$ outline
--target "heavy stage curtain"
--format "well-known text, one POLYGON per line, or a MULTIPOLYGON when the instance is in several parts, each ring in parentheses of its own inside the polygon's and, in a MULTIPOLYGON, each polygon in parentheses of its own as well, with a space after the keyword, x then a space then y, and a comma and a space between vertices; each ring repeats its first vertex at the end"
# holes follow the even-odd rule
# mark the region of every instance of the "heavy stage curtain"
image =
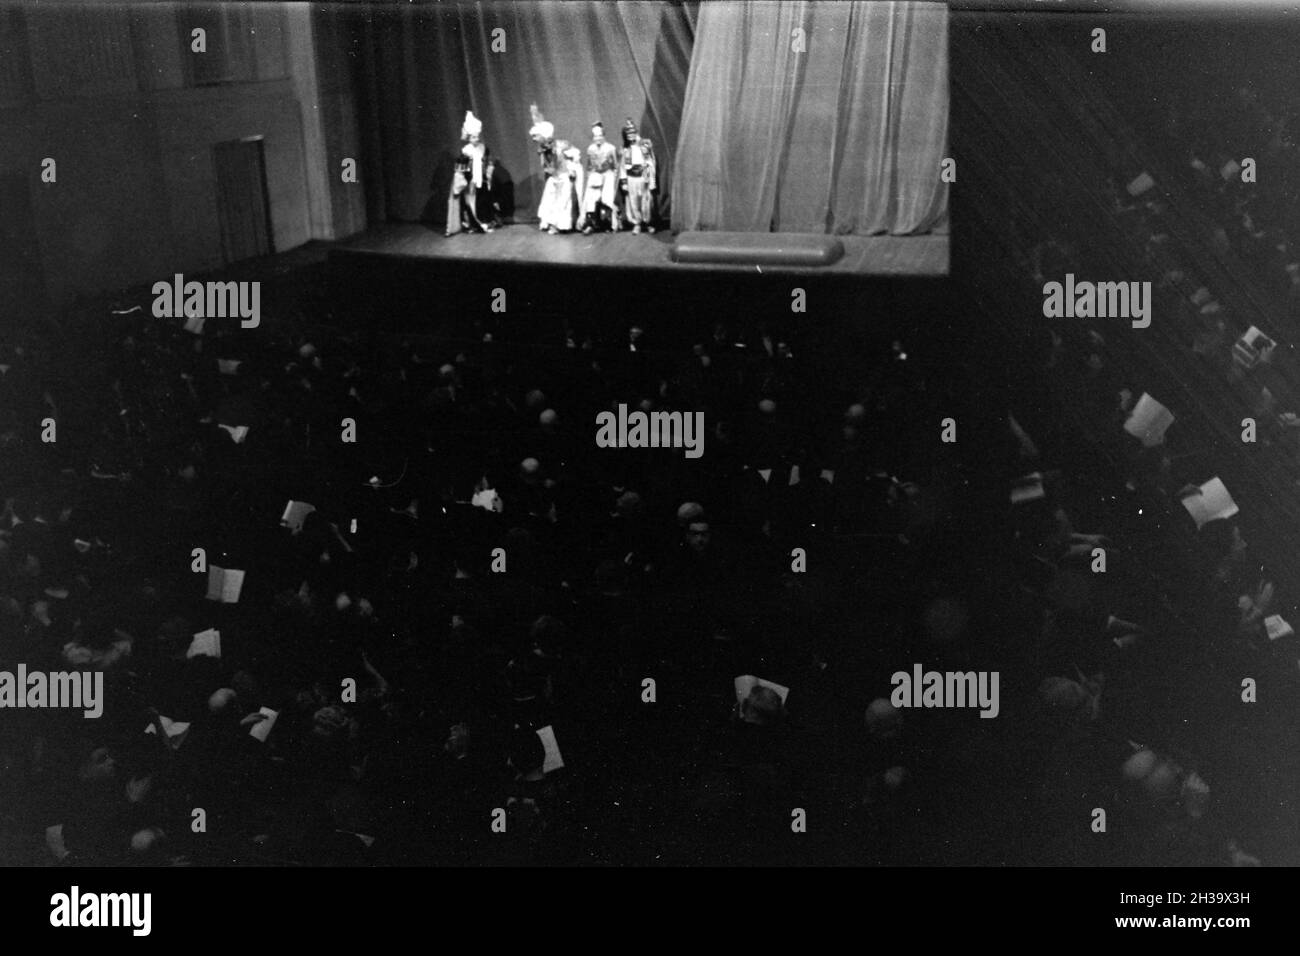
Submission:
POLYGON ((783 2, 707 2, 700 7, 674 167, 672 225, 677 230, 700 229, 858 234, 911 234, 946 230, 948 189, 940 179, 948 126, 947 8, 944 4, 895 2, 783 2))
POLYGON ((471 109, 483 122, 483 139, 498 159, 497 185, 517 220, 535 220, 543 183, 535 147, 529 138, 529 104, 535 101, 560 137, 586 149, 593 121, 604 121, 608 140, 619 145, 622 122, 630 116, 654 144, 659 165, 660 215, 668 215, 674 153, 694 35, 695 4, 652 2, 566 3, 505 0, 501 2, 369 7, 364 18, 358 75, 363 90, 361 123, 371 165, 370 212, 386 219, 442 223, 464 113, 471 109))

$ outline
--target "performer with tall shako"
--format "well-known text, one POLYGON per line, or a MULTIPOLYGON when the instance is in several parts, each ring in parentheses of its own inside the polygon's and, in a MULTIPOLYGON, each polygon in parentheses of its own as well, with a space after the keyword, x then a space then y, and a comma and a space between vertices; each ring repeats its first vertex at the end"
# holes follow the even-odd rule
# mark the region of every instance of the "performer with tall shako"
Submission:
POLYGON ((533 120, 530 136, 537 145, 543 173, 546 178, 538 211, 540 229, 553 235, 574 230, 579 221, 580 199, 583 187, 581 153, 565 140, 555 140, 553 127, 534 104, 530 107, 533 120))
POLYGON ((587 147, 585 163, 586 184, 582 208, 584 219, 583 234, 591 234, 596 228, 617 230, 619 226, 616 199, 618 183, 618 153, 615 147, 605 140, 603 124, 598 122, 592 126, 592 143, 587 147))
POLYGON ((580 149, 566 140, 556 140, 556 151, 562 162, 562 169, 568 180, 568 186, 565 192, 565 225, 562 231, 571 231, 577 229, 581 222, 581 202, 584 188, 583 169, 583 157, 580 149))
POLYGON ((500 215, 492 188, 492 180, 495 164, 487 147, 481 140, 482 122, 471 111, 467 111, 460 136, 466 141, 457 158, 449 197, 446 233, 448 237, 463 231, 484 233, 491 231, 500 222, 500 215))
POLYGON ((654 233, 653 216, 654 191, 657 187, 656 176, 656 165, 651 141, 640 136, 637 128, 629 116, 622 129, 623 145, 619 155, 620 183, 624 197, 625 215, 628 222, 632 223, 633 234, 639 234, 644 227, 649 233, 654 233))

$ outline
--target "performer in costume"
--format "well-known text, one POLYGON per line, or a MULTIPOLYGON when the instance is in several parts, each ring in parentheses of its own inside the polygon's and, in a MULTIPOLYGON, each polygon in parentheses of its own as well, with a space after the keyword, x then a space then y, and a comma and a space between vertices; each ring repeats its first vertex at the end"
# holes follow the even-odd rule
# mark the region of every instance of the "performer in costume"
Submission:
POLYGON ((539 228, 552 234, 572 231, 578 223, 580 197, 582 193, 582 169, 579 151, 564 140, 555 140, 553 124, 547 122, 535 104, 530 107, 534 123, 530 130, 530 136, 537 145, 543 172, 546 178, 538 210, 539 228))
POLYGON ((586 183, 582 209, 584 218, 583 233, 590 234, 598 227, 619 231, 619 218, 616 206, 618 178, 618 152, 613 145, 605 141, 603 125, 598 122, 592 126, 593 141, 586 150, 585 165, 586 183))
POLYGON ((654 192, 657 187, 655 161, 652 142, 640 137, 636 126, 629 116, 622 130, 624 144, 620 152, 621 185, 624 196, 626 219, 633 224, 633 234, 639 234, 643 228, 654 234, 653 215, 654 192))
POLYGON ((584 188, 584 176, 582 152, 578 147, 565 140, 556 140, 556 147, 569 180, 569 187, 565 194, 567 204, 565 209, 571 213, 571 219, 566 221, 570 223, 564 231, 576 230, 581 222, 581 204, 584 188))
POLYGON ((446 233, 449 237, 462 231, 489 232, 498 224, 500 218, 492 188, 492 178, 495 164, 487 147, 481 140, 482 123, 471 111, 467 111, 460 136, 466 141, 457 159, 449 196, 446 233))

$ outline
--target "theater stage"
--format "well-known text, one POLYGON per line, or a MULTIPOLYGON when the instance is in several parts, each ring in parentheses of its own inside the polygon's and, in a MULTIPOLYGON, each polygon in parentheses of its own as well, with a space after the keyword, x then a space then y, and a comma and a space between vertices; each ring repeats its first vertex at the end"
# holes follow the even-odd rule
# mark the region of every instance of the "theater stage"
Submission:
POLYGON ((625 342, 629 325, 641 325, 654 347, 669 350, 709 340, 720 321, 742 331, 762 322, 795 330, 805 350, 821 353, 827 366, 841 361, 851 373, 854 357, 889 348, 894 337, 913 343, 935 335, 935 325, 949 315, 948 237, 843 237, 845 254, 826 267, 689 264, 671 261, 672 234, 548 235, 529 225, 508 226, 489 234, 448 237, 422 224, 382 226, 330 249, 324 274, 325 312, 337 326, 477 342, 494 329, 508 330, 512 342, 564 343, 570 328, 592 335, 601 348, 625 342))
POLYGON ((336 247, 333 255, 361 255, 443 260, 625 269, 716 272, 917 277, 947 277, 949 264, 948 235, 837 237, 844 245, 844 255, 834 263, 822 267, 769 266, 678 263, 671 258, 674 235, 665 232, 637 235, 628 232, 585 235, 577 234, 548 235, 532 225, 509 225, 486 235, 462 234, 448 238, 432 227, 419 224, 387 224, 336 247))

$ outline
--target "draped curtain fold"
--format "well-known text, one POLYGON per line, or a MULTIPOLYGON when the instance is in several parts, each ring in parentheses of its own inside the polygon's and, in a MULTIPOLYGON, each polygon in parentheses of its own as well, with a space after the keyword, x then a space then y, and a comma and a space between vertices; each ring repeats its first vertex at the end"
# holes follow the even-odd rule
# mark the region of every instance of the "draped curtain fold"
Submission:
POLYGON ((911 2, 828 2, 824 0, 747 3, 724 1, 701 4, 686 89, 673 180, 673 228, 679 230, 776 231, 848 234, 914 234, 947 230, 948 187, 939 178, 948 129, 948 12, 944 4, 911 2))
POLYGON ((695 5, 664 2, 551 3, 508 0, 488 3, 461 1, 436 5, 377 6, 367 9, 367 46, 363 53, 379 80, 367 84, 362 123, 369 126, 372 161, 382 165, 370 184, 383 195, 372 199, 388 219, 438 221, 445 213, 445 200, 465 112, 471 109, 483 122, 482 137, 498 160, 501 189, 518 220, 535 220, 543 184, 535 146, 527 135, 532 122, 528 106, 535 101, 559 137, 586 149, 594 121, 603 121, 609 141, 620 144, 620 128, 629 116, 653 143, 658 164, 660 215, 669 214, 673 159, 694 31, 695 5))

